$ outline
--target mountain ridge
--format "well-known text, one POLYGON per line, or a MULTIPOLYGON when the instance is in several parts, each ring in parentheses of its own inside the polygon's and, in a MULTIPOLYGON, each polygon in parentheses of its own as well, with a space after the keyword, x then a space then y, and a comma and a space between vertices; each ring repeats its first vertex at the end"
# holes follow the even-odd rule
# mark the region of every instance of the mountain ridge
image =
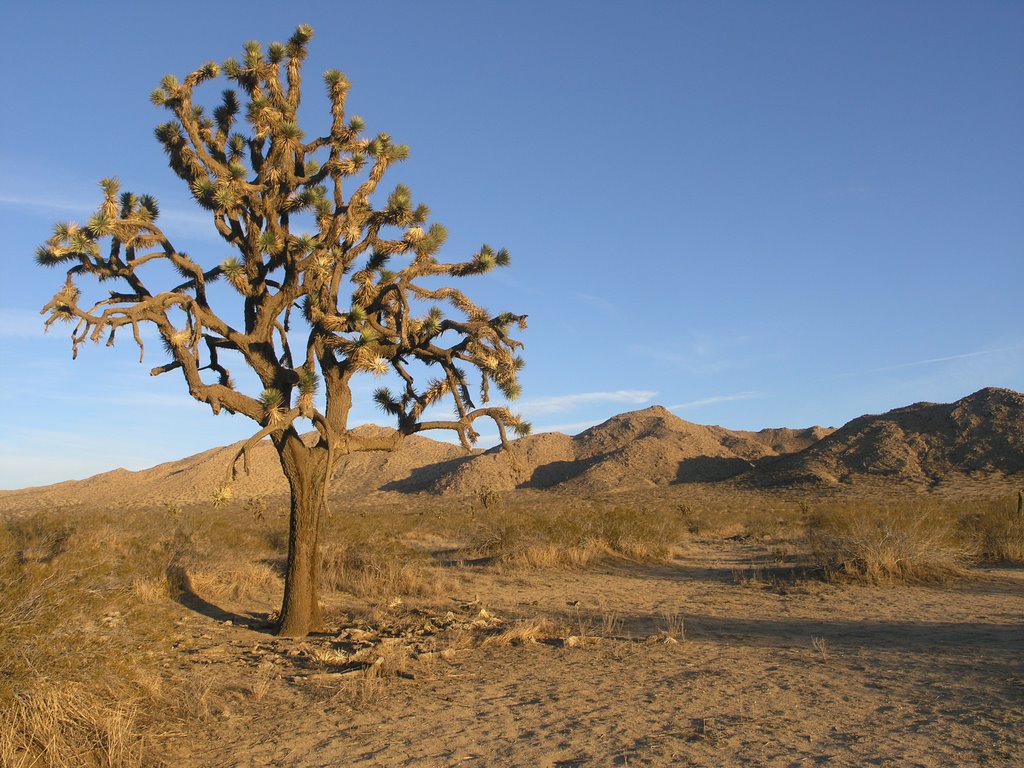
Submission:
MULTIPOLYGON (((331 496, 348 497, 387 493, 427 493, 445 497, 525 489, 553 489, 582 494, 686 484, 731 482, 748 487, 831 486, 878 480, 934 485, 948 479, 1024 475, 1024 394, 991 386, 949 404, 917 403, 874 415, 863 415, 838 428, 768 428, 753 432, 687 422, 660 405, 619 414, 572 437, 551 431, 515 440, 512 452, 498 448, 468 453, 457 446, 414 434, 396 451, 351 454, 340 459, 332 481, 331 496)), ((27 489, 0 491, 0 511, 58 506, 190 504, 209 500, 226 477, 230 461, 242 443, 235 443, 135 472, 117 469, 87 478, 27 489)), ((251 475, 240 474, 234 486, 236 499, 287 494, 288 489, 272 446, 265 440, 250 452, 251 475)), ((359 430, 384 429, 367 424, 359 430)))

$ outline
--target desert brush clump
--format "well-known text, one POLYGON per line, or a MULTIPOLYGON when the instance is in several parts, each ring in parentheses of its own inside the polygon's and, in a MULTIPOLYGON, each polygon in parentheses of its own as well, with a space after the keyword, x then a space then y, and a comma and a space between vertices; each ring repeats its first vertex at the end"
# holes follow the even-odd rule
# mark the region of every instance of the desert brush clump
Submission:
POLYGON ((850 577, 874 583, 898 581, 913 582, 938 582, 963 575, 974 554, 969 542, 965 542, 957 519, 930 505, 911 502, 884 504, 850 502, 820 511, 810 520, 808 537, 814 561, 833 577, 850 577))
POLYGON ((530 425, 491 396, 510 401, 519 396, 520 343, 512 333, 526 327, 527 315, 485 310, 451 283, 509 265, 509 251, 485 245, 457 261, 442 261, 439 255, 448 233, 403 183, 386 192, 381 184, 388 169, 407 158, 410 150, 387 133, 366 134, 366 121, 347 112, 350 81, 337 69, 322 75, 329 109, 321 125, 299 127, 302 72, 314 30, 302 24, 285 43, 246 43, 241 57, 204 64, 181 78, 167 74, 150 96, 153 104, 169 111, 169 119, 154 130, 174 173, 183 181, 232 255, 218 251, 194 256, 178 249, 159 223, 161 209, 153 196, 125 191, 117 178, 102 179, 100 205, 86 223, 60 223, 34 256, 39 266, 67 269, 61 287, 43 308, 47 327, 70 322, 73 356, 89 341, 112 345, 126 333, 145 355, 145 327, 159 335, 164 356, 151 375, 180 374, 190 395, 214 412, 245 415, 258 425, 212 493, 218 505, 231 505, 236 467, 263 438, 271 438, 290 489, 289 548, 278 631, 286 635, 305 635, 321 621, 317 596, 319 546, 329 482, 340 458, 357 451, 395 450, 407 436, 429 429, 452 430, 467 450, 478 440, 478 420, 491 420, 505 446, 510 432, 528 434, 530 425), (383 378, 372 399, 396 426, 372 435, 348 429, 355 379, 367 376, 383 378), (219 105, 209 112, 201 105, 203 89, 220 78, 226 81, 219 105), (249 385, 231 373, 241 364, 257 381, 249 385), (300 437, 300 424, 317 432, 310 445, 300 437), (433 415, 441 403, 449 403, 452 415, 433 415))
POLYGON ((437 567, 430 564, 430 558, 397 542, 358 540, 326 544, 321 558, 320 585, 325 590, 343 592, 384 604, 392 600, 407 597, 436 597, 444 591, 447 580, 437 567))
POLYGON ((1024 499, 1019 492, 1015 497, 1010 497, 979 500, 961 505, 960 523, 966 540, 973 542, 979 559, 993 562, 1024 563, 1024 499))
POLYGON ((157 672, 131 652, 126 641, 139 612, 134 608, 130 572, 146 573, 152 563, 141 541, 122 541, 119 546, 103 546, 97 533, 104 525, 100 520, 80 521, 61 514, 43 513, 0 523, 0 620, 4 628, 0 638, 0 763, 15 768, 34 766, 140 766, 149 750, 140 712, 150 698, 144 681, 157 672))
POLYGON ((136 709, 132 702, 114 700, 81 683, 70 682, 58 683, 39 680, 0 704, 0 765, 12 768, 80 768, 87 765, 127 768, 143 765, 147 749, 136 722, 136 709))
POLYGON ((855 499, 801 504, 806 542, 814 565, 832 577, 851 577, 876 583, 900 581, 917 582, 940 581, 965 575, 967 567, 976 562, 1024 562, 1024 515, 1017 511, 1016 497, 994 496, 954 499, 928 495, 911 496, 887 502, 865 499, 855 499))
POLYGON ((510 508, 486 517, 478 523, 473 545, 480 553, 506 565, 529 567, 584 567, 603 557, 615 556, 638 560, 655 560, 664 558, 686 535, 683 518, 672 510, 633 506, 567 502, 556 506, 546 505, 510 508))

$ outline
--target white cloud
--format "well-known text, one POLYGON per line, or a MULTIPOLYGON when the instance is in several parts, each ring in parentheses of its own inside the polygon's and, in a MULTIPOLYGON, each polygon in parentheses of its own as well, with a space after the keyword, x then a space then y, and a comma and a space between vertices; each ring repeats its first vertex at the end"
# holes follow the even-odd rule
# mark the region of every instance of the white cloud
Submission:
POLYGON ((726 402, 730 402, 748 400, 761 398, 765 396, 763 393, 751 392, 736 393, 738 394, 713 396, 693 401, 668 406, 667 409, 671 411, 694 409, 726 402))
POLYGON ((843 378, 873 373, 877 373, 898 370, 947 362, 1021 350, 1024 349, 1024 345, 1018 345, 1000 348, 984 350, 914 361, 844 373, 838 374, 836 378, 843 378))
MULTIPOLYGON (((211 215, 204 212, 161 207, 159 223, 167 236, 173 243, 175 234, 204 240, 220 241, 221 239, 214 226, 211 215)), ((92 200, 55 199, 13 195, 0 193, 0 207, 27 208, 57 216, 72 215, 85 219, 93 214, 102 198, 98 192, 92 200)))
MULTIPOLYGON (((18 309, 0 308, 0 338, 11 339, 30 339, 59 338, 66 342, 66 334, 52 332, 48 334, 44 333, 44 325, 46 318, 37 311, 18 309)), ((66 323, 59 326, 51 326, 51 331, 56 331, 58 327, 66 329, 70 327, 66 323)))
POLYGON ((64 199, 40 199, 23 196, 15 196, 7 194, 0 194, 0 205, 7 207, 34 208, 54 214, 65 213, 72 213, 86 216, 95 211, 99 198, 92 202, 83 202, 64 199))
POLYGON ((750 334, 733 334, 711 333, 695 329, 691 329, 671 341, 657 344, 640 344, 629 347, 632 354, 675 367, 693 376, 707 376, 743 366, 749 366, 751 360, 750 347, 754 340, 750 334))
POLYGON ((597 403, 623 403, 637 405, 649 402, 658 392, 648 390, 618 390, 614 391, 581 393, 530 399, 515 402, 510 405, 514 410, 532 416, 567 411, 585 405, 589 405, 597 403))
POLYGON ((534 433, 553 432, 558 432, 569 435, 575 435, 607 420, 606 418, 597 419, 550 425, 539 426, 535 426, 534 433))

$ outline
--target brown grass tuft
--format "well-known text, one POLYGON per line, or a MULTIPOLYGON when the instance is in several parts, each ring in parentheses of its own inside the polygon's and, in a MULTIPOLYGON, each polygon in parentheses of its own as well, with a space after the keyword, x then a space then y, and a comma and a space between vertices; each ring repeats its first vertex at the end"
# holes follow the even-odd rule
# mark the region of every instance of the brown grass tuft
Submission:
POLYGON ((481 647, 497 647, 518 646, 534 644, 540 641, 558 637, 562 634, 554 623, 544 617, 537 619, 523 619, 496 634, 489 636, 481 643, 481 647))
POLYGON ((499 512, 478 524, 474 546, 477 551, 505 565, 530 568, 583 568, 610 555, 637 560, 657 560, 665 558, 671 550, 686 534, 683 517, 672 510, 654 510, 643 507, 608 506, 592 504, 575 504, 553 509, 546 507, 528 507, 499 512))
POLYGON ((0 705, 0 720, 5 724, 0 730, 0 765, 16 768, 43 766, 50 768, 79 768, 84 765, 93 764, 121 768, 143 765, 144 741, 137 735, 135 706, 125 702, 112 703, 80 683, 49 683, 39 679, 28 689, 20 692, 0 705))
POLYGON ((219 565, 207 570, 198 570, 189 574, 190 585, 199 593, 208 596, 238 600, 272 597, 276 598, 283 589, 283 580, 271 566, 261 562, 240 562, 232 564, 219 565))
POLYGON ((412 597, 433 598, 443 593, 446 581, 438 569, 431 565, 425 556, 397 543, 383 544, 371 542, 336 543, 324 546, 321 555, 320 586, 326 591, 346 592, 385 605, 397 598, 412 597))
POLYGON ((877 506, 865 503, 850 503, 822 513, 811 521, 809 535, 815 562, 833 576, 850 577, 873 583, 900 581, 909 582, 940 582, 963 575, 972 555, 971 547, 965 543, 956 521, 928 506, 912 503, 877 506))
POLYGON ((992 562, 1024 563, 1024 511, 1018 509, 1015 497, 1006 499, 995 499, 973 503, 960 520, 967 539, 973 539, 980 559, 992 562))

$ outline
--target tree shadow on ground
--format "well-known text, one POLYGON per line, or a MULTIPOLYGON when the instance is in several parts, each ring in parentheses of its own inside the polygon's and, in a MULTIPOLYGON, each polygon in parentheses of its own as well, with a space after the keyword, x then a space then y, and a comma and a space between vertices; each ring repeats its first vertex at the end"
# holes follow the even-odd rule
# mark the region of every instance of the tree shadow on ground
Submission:
POLYGON ((179 565, 170 565, 167 570, 168 582, 175 587, 175 600, 186 608, 220 623, 226 622, 258 632, 272 634, 274 627, 268 616, 262 613, 243 614, 226 610, 210 602, 197 593, 186 569, 179 565))

